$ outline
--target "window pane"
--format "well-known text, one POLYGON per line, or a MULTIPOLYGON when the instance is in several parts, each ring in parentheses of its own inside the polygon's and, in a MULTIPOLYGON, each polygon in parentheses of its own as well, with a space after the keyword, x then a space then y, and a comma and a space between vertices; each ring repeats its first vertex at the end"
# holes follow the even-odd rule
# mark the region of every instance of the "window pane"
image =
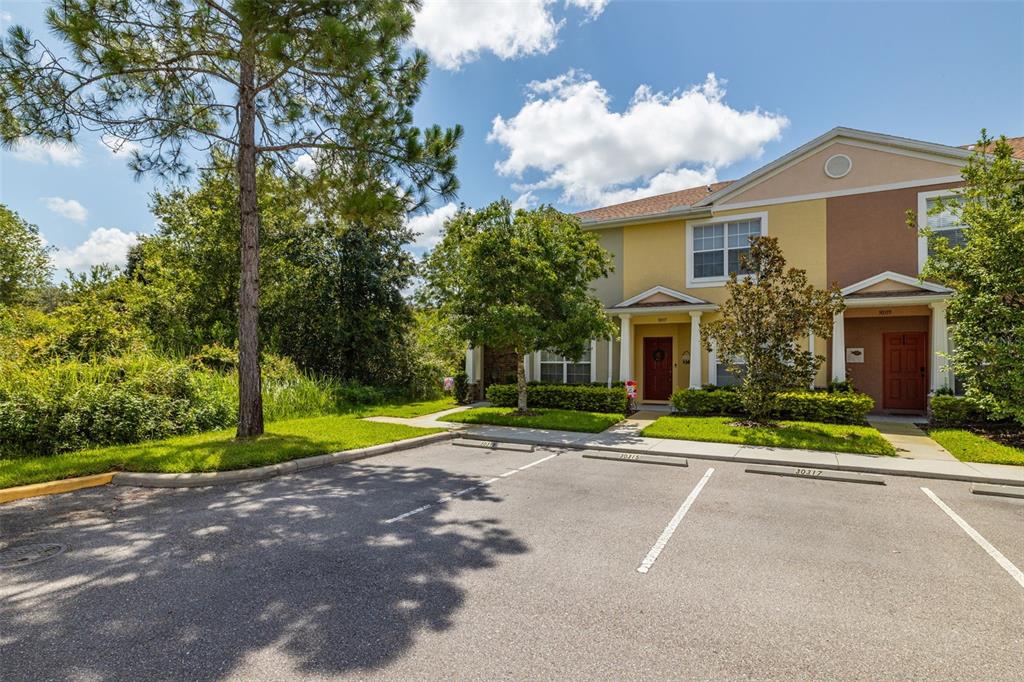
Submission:
POLYGON ((956 228, 937 231, 930 236, 928 246, 928 256, 934 255, 934 239, 946 239, 951 247, 960 247, 966 245, 966 240, 963 228, 956 228))
POLYGON ((721 386, 727 386, 742 384, 743 373, 744 373, 742 366, 737 372, 729 372, 726 364, 719 362, 717 365, 717 378, 716 385, 721 386))
POLYGON ((563 361, 562 357, 552 352, 546 350, 541 352, 541 362, 556 362, 560 363, 563 361))
POLYGON ((576 384, 589 383, 591 371, 589 362, 582 362, 580 363, 569 363, 567 366, 567 383, 572 384, 576 384))
POLYGON ((740 262, 740 254, 745 255, 749 254, 750 248, 745 248, 741 249, 730 249, 728 253, 728 273, 748 274, 752 271, 746 268, 742 268, 740 262))
POLYGON ((563 383, 563 365, 561 362, 555 363, 551 363, 541 362, 541 374, 540 381, 547 383, 563 383))
POLYGON ((752 220, 743 221, 732 223, 728 223, 728 244, 730 248, 745 248, 749 246, 750 237, 760 236, 760 219, 754 219, 752 220))
POLYGON ((700 253, 695 252, 693 255, 694 265, 694 278, 715 277, 720 277, 724 275, 723 253, 720 251, 714 251, 710 252, 700 253))
POLYGON ((707 225, 694 227, 694 252, 717 250, 724 248, 724 225, 707 225))
POLYGON ((945 197, 943 202, 947 206, 939 213, 932 216, 931 211, 939 204, 939 198, 932 198, 927 200, 927 208, 928 212, 926 225, 930 228, 937 230, 954 227, 961 227, 960 221, 951 208, 956 205, 962 203, 962 197, 945 197))

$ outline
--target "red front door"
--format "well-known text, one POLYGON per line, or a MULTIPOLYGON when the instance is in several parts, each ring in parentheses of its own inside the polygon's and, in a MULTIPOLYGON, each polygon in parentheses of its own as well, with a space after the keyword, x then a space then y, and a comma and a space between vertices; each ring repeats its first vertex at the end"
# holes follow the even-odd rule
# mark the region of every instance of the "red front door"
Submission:
POLYGON ((668 400, 672 391, 672 337, 644 337, 644 370, 643 399, 648 400, 668 400))
POLYGON ((925 332, 899 332, 895 333, 883 333, 883 408, 901 410, 924 410, 926 406, 927 380, 928 376, 927 336, 925 332))

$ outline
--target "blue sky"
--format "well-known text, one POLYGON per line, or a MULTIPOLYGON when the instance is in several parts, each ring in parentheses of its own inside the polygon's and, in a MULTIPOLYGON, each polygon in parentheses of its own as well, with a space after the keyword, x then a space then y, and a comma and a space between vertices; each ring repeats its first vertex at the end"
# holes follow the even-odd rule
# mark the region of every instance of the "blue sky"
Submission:
MULTIPOLYGON (((737 177, 838 125, 950 144, 972 143, 981 127, 1014 137, 1024 133, 1024 2, 904 3, 645 2, 593 0, 490 2, 425 1, 414 39, 435 63, 416 113, 419 125, 462 123, 466 134, 459 152, 460 201, 477 207, 503 195, 525 206, 543 202, 571 210, 737 177)), ((93 135, 83 135, 74 150, 34 148, 0 152, 0 200, 40 227, 46 239, 58 248, 58 266, 80 269, 98 261, 118 262, 136 234, 155 230, 147 207, 154 180, 139 180, 93 135)), ((22 23, 43 36, 42 2, 3 2, 0 24, 22 23)), ((412 218, 414 227, 423 232, 415 251, 430 245, 454 206, 436 202, 428 213, 412 218)))

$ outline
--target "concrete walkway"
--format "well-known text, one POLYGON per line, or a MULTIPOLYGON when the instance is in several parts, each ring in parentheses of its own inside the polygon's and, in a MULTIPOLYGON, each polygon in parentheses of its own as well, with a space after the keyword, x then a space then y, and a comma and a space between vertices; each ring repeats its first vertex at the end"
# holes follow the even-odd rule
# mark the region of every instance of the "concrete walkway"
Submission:
POLYGON ((880 432, 882 436, 894 446, 899 456, 913 459, 943 461, 959 461, 953 455, 932 439, 910 419, 897 417, 883 416, 868 416, 867 421, 880 432))
POLYGON ((530 444, 536 446, 689 457, 689 458, 814 468, 967 481, 1003 485, 1024 486, 1024 467, 993 464, 960 462, 950 455, 948 459, 930 458, 892 457, 669 439, 640 437, 638 427, 623 422, 599 434, 500 426, 475 426, 443 421, 443 416, 478 404, 415 418, 374 417, 369 419, 413 426, 441 428, 459 431, 461 437, 489 441, 530 444))

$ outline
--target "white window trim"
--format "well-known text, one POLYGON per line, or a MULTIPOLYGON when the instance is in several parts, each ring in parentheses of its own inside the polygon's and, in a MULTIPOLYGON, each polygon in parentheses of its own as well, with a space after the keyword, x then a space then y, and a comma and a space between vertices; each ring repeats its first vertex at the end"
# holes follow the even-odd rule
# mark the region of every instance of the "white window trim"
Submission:
MULTIPOLYGON (((687 221, 686 226, 685 260, 684 265, 686 276, 686 284, 688 288, 697 288, 721 286, 728 281, 728 273, 720 277, 693 278, 694 227, 756 219, 760 219, 761 225, 761 236, 766 236, 768 232, 768 212, 755 212, 754 213, 738 214, 687 221)), ((726 250, 727 252, 728 237, 726 233, 726 250)))
MULTIPOLYGON (((562 368, 562 373, 561 384, 567 384, 569 364, 583 364, 582 361, 575 363, 564 357, 561 357, 560 361, 544 361, 542 358, 542 351, 536 352, 537 362, 537 381, 543 381, 543 365, 548 364, 553 365, 560 364, 562 368)), ((590 366, 589 377, 590 384, 596 382, 596 340, 590 340, 590 358, 587 363, 590 366)))
POLYGON ((918 220, 918 274, 922 273, 928 257, 928 241, 923 232, 927 225, 928 211, 927 204, 928 200, 936 198, 957 196, 961 193, 955 188, 949 188, 947 189, 935 190, 918 193, 918 208, 917 212, 918 220))

